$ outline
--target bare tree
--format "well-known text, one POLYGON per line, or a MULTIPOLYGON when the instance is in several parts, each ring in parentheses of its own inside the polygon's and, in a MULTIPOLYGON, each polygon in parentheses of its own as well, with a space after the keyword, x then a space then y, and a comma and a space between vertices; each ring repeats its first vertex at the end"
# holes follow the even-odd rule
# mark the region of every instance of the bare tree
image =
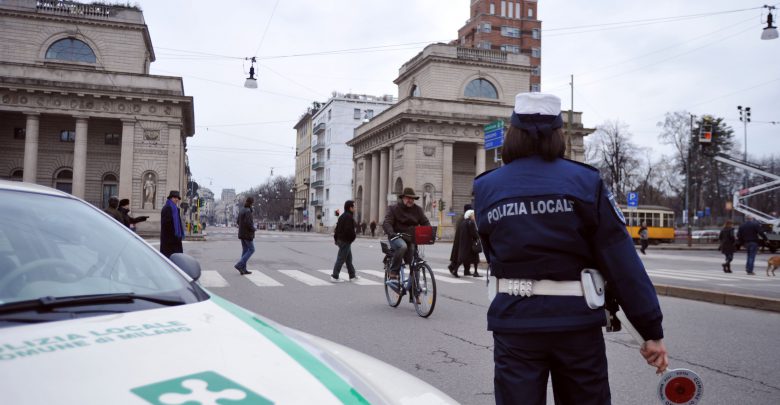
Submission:
POLYGON ((607 121, 597 127, 596 132, 589 137, 589 149, 586 155, 588 162, 600 170, 603 178, 619 201, 626 201, 626 192, 633 189, 637 183, 639 172, 641 149, 630 141, 631 134, 628 130, 628 125, 617 120, 615 121, 607 121))

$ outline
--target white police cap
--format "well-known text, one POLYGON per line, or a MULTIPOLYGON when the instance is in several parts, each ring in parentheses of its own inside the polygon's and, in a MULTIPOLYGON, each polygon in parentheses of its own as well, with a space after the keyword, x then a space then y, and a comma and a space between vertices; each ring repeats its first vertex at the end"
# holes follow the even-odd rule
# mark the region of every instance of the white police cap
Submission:
POLYGON ((523 115, 538 114, 543 115, 558 116, 561 111, 561 101, 559 97, 551 94, 536 92, 527 92, 517 94, 515 98, 515 103, 514 112, 519 115, 523 115))

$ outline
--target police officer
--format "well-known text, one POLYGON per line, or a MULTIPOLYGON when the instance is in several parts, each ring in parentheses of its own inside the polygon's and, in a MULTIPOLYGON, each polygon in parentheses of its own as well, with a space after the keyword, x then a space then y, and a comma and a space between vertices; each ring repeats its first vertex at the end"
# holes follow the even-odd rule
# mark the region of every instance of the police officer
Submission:
POLYGON ((597 269, 615 293, 628 318, 646 341, 640 349, 641 356, 661 374, 668 365, 666 349, 663 342, 662 315, 656 294, 626 230, 624 218, 595 168, 562 158, 565 150, 559 97, 540 93, 522 93, 517 95, 511 125, 506 134, 502 152, 504 166, 478 176, 474 182, 475 208, 479 233, 492 275, 497 277, 497 293, 488 310, 488 330, 493 331, 495 372, 494 381, 496 404, 545 404, 547 381, 551 374, 555 404, 610 404, 610 395, 605 348, 601 328, 606 322, 605 311, 590 304, 584 297, 581 271, 586 268, 597 269))

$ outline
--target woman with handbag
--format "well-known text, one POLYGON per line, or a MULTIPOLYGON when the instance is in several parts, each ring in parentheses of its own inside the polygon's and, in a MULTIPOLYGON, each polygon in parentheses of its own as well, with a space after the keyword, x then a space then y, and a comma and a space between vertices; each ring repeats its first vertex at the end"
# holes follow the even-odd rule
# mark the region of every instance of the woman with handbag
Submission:
MULTIPOLYGON (((479 254, 482 250, 474 218, 474 211, 470 209, 465 212, 463 221, 461 222, 459 231, 460 235, 458 250, 458 260, 464 267, 464 276, 481 277, 478 272, 479 254), (470 268, 473 263, 475 272, 471 273, 470 268)), ((457 267, 453 275, 457 276, 457 267)))

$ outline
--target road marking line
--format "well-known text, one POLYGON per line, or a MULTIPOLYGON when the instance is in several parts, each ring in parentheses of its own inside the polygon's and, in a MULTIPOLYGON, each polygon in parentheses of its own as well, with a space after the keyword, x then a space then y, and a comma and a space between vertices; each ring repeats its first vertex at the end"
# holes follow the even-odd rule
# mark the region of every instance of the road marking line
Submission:
POLYGON ((258 270, 253 269, 249 269, 253 273, 243 276, 248 278, 251 282, 259 287, 270 287, 283 286, 283 284, 279 282, 267 275, 258 270))
POLYGON ((199 279, 200 284, 205 287, 212 288, 227 287, 230 285, 227 281, 218 271, 214 270, 207 270, 201 272, 201 276, 199 279))
POLYGON ((680 276, 661 274, 656 274, 649 272, 648 272, 651 277, 655 277, 668 278, 681 280, 694 281, 707 281, 705 280, 700 278, 690 277, 680 276))
MULTIPOLYGON (((449 270, 441 269, 431 269, 436 273, 448 276, 446 277, 437 277, 436 280, 438 282, 440 281, 445 283, 458 284, 471 283, 471 281, 463 280, 454 277, 450 274, 449 270)), ((479 280, 479 278, 476 279, 479 280)))
POLYGON ((682 276, 697 277, 705 279, 721 281, 734 281, 735 277, 724 276, 708 274, 701 272, 683 270, 663 269, 653 269, 647 271, 652 271, 656 273, 660 273, 672 275, 677 276, 682 276))
MULTIPOLYGON (((369 280, 362 278, 358 279, 350 282, 357 285, 382 285, 382 283, 377 282, 369 280)), ((323 270, 316 270, 328 276, 329 278, 332 274, 332 270, 328 270, 327 269, 323 270)), ((344 271, 342 270, 339 275, 341 280, 344 275, 344 271)), ((347 276, 348 278, 348 274, 347 272, 347 276)))
POLYGON ((277 270, 281 273, 294 279, 310 286, 329 286, 334 285, 331 283, 310 275, 298 270, 277 270))
POLYGON ((382 279, 380 280, 384 280, 384 271, 370 270, 358 270, 358 272, 367 274, 382 279))

